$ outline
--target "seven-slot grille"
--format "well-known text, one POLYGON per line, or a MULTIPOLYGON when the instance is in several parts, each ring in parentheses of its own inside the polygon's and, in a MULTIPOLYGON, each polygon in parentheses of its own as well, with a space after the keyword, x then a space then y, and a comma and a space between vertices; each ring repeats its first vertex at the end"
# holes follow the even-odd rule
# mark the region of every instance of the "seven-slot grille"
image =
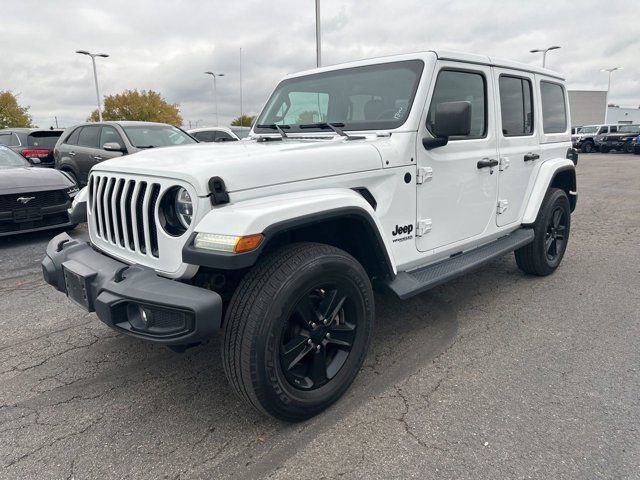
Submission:
POLYGON ((161 189, 161 184, 149 181, 118 177, 110 175, 95 174, 90 177, 88 188, 91 227, 94 233, 103 241, 125 250, 149 257, 159 258, 158 233, 155 213, 161 189))

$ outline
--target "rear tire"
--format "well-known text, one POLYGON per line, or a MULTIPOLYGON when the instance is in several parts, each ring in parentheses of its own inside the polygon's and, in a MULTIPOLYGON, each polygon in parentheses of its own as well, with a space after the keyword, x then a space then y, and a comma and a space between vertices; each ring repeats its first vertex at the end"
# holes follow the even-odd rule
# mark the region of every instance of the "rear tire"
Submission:
POLYGON ((550 187, 540 208, 537 219, 533 225, 534 239, 531 243, 515 251, 515 257, 518 267, 526 273, 541 276, 545 276, 554 272, 559 265, 565 253, 570 231, 570 206, 566 191, 550 187))
POLYGON ((374 301, 370 281, 363 267, 348 253, 328 245, 309 243, 286 245, 262 259, 241 281, 232 298, 226 314, 222 344, 222 359, 226 375, 235 393, 245 402, 259 411, 287 421, 299 421, 312 417, 332 404, 347 390, 363 364, 372 336, 374 313, 374 301))
POLYGON ((610 149, 609 148, 605 146, 601 146, 600 149, 600 153, 609 153, 610 149))
POLYGON ((581 146, 581 151, 584 153, 589 153, 593 152, 594 148, 594 144, 592 141, 588 140, 587 139, 581 146))
POLYGON ((630 154, 634 153, 634 148, 632 142, 628 141, 624 144, 624 145, 623 149, 625 153, 630 154))

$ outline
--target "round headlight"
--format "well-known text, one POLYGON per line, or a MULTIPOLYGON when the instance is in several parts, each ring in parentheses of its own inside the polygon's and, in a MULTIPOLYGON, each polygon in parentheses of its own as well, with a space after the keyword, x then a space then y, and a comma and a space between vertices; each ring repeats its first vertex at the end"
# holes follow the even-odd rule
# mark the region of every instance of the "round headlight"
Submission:
POLYGON ((190 195, 185 188, 180 187, 177 192, 175 199, 175 210, 178 218, 180 222, 185 229, 188 229, 189 225, 191 224, 193 212, 193 207, 190 195))
POLYGON ((186 232, 192 223, 194 209, 191 196, 185 188, 176 186, 167 190, 160 200, 159 205, 158 214, 162 228, 170 235, 175 236, 180 236, 186 232))

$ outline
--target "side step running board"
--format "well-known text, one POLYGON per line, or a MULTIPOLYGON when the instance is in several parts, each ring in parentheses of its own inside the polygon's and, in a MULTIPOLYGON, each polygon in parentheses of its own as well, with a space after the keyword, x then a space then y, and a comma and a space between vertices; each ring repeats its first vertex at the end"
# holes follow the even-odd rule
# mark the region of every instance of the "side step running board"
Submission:
POLYGON ((521 228, 510 234, 500 238, 490 243, 431 265, 408 272, 401 272, 391 281, 386 284, 399 298, 404 299, 423 292, 457 277, 463 275, 487 262, 528 244, 534 239, 534 233, 532 229, 521 228))

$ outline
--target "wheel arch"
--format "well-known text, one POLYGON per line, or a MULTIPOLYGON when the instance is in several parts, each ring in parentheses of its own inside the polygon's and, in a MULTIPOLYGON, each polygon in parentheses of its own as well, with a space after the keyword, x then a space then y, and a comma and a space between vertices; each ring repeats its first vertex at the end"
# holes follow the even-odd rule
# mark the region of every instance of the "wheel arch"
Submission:
POLYGON ((393 278, 396 273, 391 251, 384 237, 373 207, 360 193, 349 189, 330 189, 323 191, 298 192, 231 204, 211 211, 198 225, 183 249, 183 262, 223 270, 239 270, 253 266, 262 256, 285 244, 301 242, 312 242, 328 244, 344 250, 356 258, 372 278, 393 278), (232 254, 196 249, 193 245, 198 232, 238 235, 261 233, 266 237, 256 250, 241 254, 232 254))
POLYGON ((527 225, 533 224, 537 218, 540 207, 549 188, 559 188, 565 191, 569 199, 571 211, 574 212, 577 202, 577 185, 575 169, 573 162, 567 159, 555 159, 548 161, 541 165, 540 170, 538 174, 531 194, 528 201, 523 217, 522 224, 527 225))

